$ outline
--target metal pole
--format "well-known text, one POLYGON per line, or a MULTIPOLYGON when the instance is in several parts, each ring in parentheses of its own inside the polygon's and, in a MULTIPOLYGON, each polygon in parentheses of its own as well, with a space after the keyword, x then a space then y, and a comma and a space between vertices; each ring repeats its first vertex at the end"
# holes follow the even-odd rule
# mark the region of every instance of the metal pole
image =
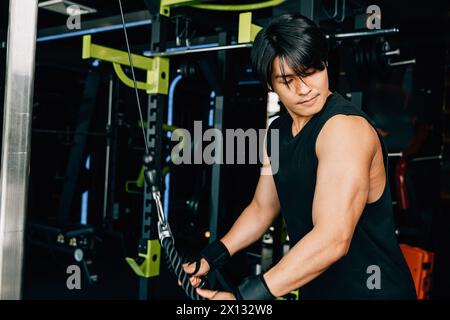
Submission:
MULTIPOLYGON (((412 162, 417 162, 435 160, 442 160, 444 156, 440 155, 434 155, 432 156, 428 156, 411 158, 409 161, 412 162)), ((388 157, 402 157, 403 155, 403 153, 401 152, 399 153, 390 153, 389 152, 388 157)))
POLYGON ((416 60, 415 59, 411 59, 409 60, 401 61, 390 63, 389 64, 390 67, 401 66, 405 65, 414 64, 416 63, 416 60))
MULTIPOLYGON (((211 200, 209 229, 210 233, 210 242, 215 241, 218 237, 218 226, 221 204, 221 192, 220 188, 221 184, 221 167, 219 163, 212 164, 211 192, 211 200)), ((217 96, 215 100, 214 123, 214 128, 220 130, 222 133, 223 127, 223 120, 224 96, 217 96)), ((219 159, 223 156, 222 151, 223 145, 219 145, 216 150, 219 154, 216 155, 217 159, 219 159)))
MULTIPOLYGON (((39 29, 38 32, 37 42, 43 42, 73 37, 83 36, 89 34, 89 35, 123 29, 121 17, 120 15, 112 16, 98 19, 88 20, 84 20, 79 29, 75 30, 69 30, 65 24, 58 26, 39 29)), ((148 10, 136 11, 138 12, 126 13, 124 16, 127 28, 137 27, 152 24, 151 16, 148 10)))
POLYGON ((395 55, 399 56, 400 54, 400 49, 395 49, 397 50, 387 51, 382 53, 381 55, 384 56, 390 56, 395 55))
POLYGON ((30 152, 30 141, 34 72, 38 0, 15 0, 9 2, 9 21, 7 47, 4 112, 3 139, 1 161, 0 234, 0 299, 21 299, 21 292, 23 257, 24 225, 26 209, 30 152))
POLYGON ((443 156, 441 155, 435 155, 437 156, 433 156, 417 157, 412 159, 409 161, 414 162, 428 161, 435 160, 442 160, 443 158, 443 156))
POLYGON ((381 36, 387 34, 396 33, 400 32, 398 28, 391 28, 387 29, 382 29, 366 31, 361 31, 345 33, 340 33, 336 34, 326 35, 327 38, 337 39, 354 38, 362 37, 377 36, 381 36))
POLYGON ((388 157, 402 157, 403 155, 403 153, 401 152, 397 153, 388 153, 388 157))
POLYGON ((243 44, 225 45, 219 46, 212 43, 210 47, 194 48, 185 47, 184 49, 171 48, 164 52, 156 53, 145 54, 146 56, 151 57, 163 57, 181 55, 193 53, 209 52, 214 51, 218 51, 235 49, 246 48, 251 48, 253 43, 245 43, 243 44))
MULTIPOLYGON (((103 213, 103 219, 102 223, 106 223, 105 222, 107 218, 108 204, 108 199, 109 191, 108 193, 109 181, 109 164, 110 160, 111 138, 110 134, 107 139, 106 147, 105 164, 105 171, 104 190, 103 213)), ((113 100, 113 88, 114 84, 112 75, 111 74, 109 81, 108 107, 108 116, 106 128, 106 131, 110 133, 111 129, 112 108, 113 100)))

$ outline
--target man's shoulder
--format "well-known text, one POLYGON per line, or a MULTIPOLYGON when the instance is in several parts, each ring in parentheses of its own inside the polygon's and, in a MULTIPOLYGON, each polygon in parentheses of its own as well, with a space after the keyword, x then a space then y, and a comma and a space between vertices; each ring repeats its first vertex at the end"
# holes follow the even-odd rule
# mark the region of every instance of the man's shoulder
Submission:
POLYGON ((324 125, 317 138, 316 145, 316 151, 322 146, 324 150, 333 146, 344 149, 352 147, 354 152, 365 150, 369 152, 376 146, 378 138, 375 130, 366 118, 360 115, 350 114, 336 114, 329 118, 324 125))

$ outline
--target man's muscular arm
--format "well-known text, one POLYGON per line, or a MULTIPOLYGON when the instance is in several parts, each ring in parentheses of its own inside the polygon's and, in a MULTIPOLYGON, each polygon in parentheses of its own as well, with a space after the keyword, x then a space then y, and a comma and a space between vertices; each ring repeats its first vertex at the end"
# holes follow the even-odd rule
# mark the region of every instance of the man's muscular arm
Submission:
MULTIPOLYGON (((278 215, 280 211, 280 205, 273 177, 271 174, 271 169, 269 159, 264 151, 264 158, 262 172, 259 179, 253 199, 250 203, 243 211, 227 234, 220 240, 225 246, 231 256, 242 249, 248 246, 259 239, 267 230, 278 215)), ((201 282, 201 277, 209 272, 210 267, 206 260, 202 257, 200 266, 196 275, 191 277, 191 282, 196 288, 201 282)), ((184 265, 184 270, 188 273, 193 273, 196 268, 195 264, 184 265)))
POLYGON ((264 278, 271 293, 276 296, 282 296, 314 279, 347 253, 355 228, 367 201, 369 190, 369 176, 370 166, 374 157, 379 140, 373 128, 363 117, 355 116, 337 115, 328 120, 322 129, 316 141, 316 152, 318 159, 318 165, 316 185, 312 210, 314 228, 304 237, 272 268, 264 274, 264 278))

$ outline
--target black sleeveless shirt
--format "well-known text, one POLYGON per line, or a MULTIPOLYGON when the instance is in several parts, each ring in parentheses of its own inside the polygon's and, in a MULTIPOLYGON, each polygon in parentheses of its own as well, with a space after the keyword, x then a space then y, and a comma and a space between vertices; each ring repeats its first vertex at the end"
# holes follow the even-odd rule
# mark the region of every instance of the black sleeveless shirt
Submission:
MULTIPOLYGON (((413 280, 396 238, 390 190, 388 180, 388 164, 387 151, 380 136, 386 171, 386 184, 381 197, 376 201, 366 205, 355 230, 348 253, 319 276, 300 288, 300 299, 416 299, 416 295, 413 280), (376 287, 378 273, 380 289, 376 287)), ((281 212, 285 220, 291 245, 295 245, 304 236, 313 229, 312 216, 312 209, 318 161, 315 151, 315 144, 319 133, 327 120, 338 114, 362 116, 374 127, 372 120, 363 112, 336 92, 328 97, 323 109, 311 118, 296 136, 292 136, 292 117, 287 113, 274 120, 268 128, 267 151, 272 164, 276 188, 281 206, 281 212), (273 129, 279 129, 279 166, 274 168, 272 154, 270 134, 273 129)))

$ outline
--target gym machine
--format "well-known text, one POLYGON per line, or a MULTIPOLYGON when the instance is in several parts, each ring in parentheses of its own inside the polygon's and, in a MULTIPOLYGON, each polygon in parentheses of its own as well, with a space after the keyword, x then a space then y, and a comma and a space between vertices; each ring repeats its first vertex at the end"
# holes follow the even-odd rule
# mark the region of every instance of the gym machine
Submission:
MULTIPOLYGON (((166 1, 162 0, 159 8, 152 6, 153 12, 151 49, 145 56, 131 55, 128 62, 126 58, 126 53, 92 44, 89 36, 85 36, 83 43, 83 58, 95 58, 113 63, 114 69, 118 77, 128 86, 143 90, 149 93, 148 112, 148 120, 146 138, 147 149, 152 159, 152 167, 154 171, 153 184, 158 184, 162 176, 161 134, 162 130, 161 108, 164 104, 163 96, 168 92, 155 91, 151 93, 151 86, 160 88, 160 83, 168 79, 169 57, 215 51, 224 59, 227 50, 251 47, 251 42, 260 28, 252 23, 252 12, 241 13, 239 20, 239 35, 238 42, 230 44, 225 34, 219 37, 219 44, 197 48, 186 47, 186 49, 169 50, 166 46, 166 36, 164 32, 166 30, 171 7, 177 5, 190 5, 196 8, 216 10, 243 10, 243 6, 199 5, 194 1, 166 1), (147 79, 145 83, 128 78, 121 68, 121 64, 130 67, 134 78, 133 66, 147 70, 147 79), (146 69, 141 66, 144 60, 150 67, 146 69), (109 51, 115 53, 114 58, 107 54, 102 54, 109 51)), ((159 274, 160 246, 155 236, 156 232, 155 225, 158 220, 156 216, 159 208, 154 206, 147 181, 144 194, 144 208, 142 232, 142 238, 138 249, 139 259, 126 258, 128 262, 137 275, 141 276, 140 285, 140 298, 145 300, 148 296, 148 280, 159 274)), ((217 226, 220 204, 220 180, 221 170, 219 165, 213 165, 210 216, 210 241, 214 241, 217 236, 217 226)), ((376 64, 385 66, 393 66, 389 57, 397 52, 392 52, 386 44, 380 47, 377 43, 370 61, 364 60, 366 56, 362 53, 356 62, 362 68, 376 64), (378 60, 379 55, 386 58, 378 60)), ((349 39, 358 39, 385 36, 399 31, 395 28, 379 30, 333 34, 327 36, 330 40, 339 45, 342 41, 349 39)), ((223 104, 223 96, 216 96, 215 128, 221 129, 223 104)), ((267 5, 280 4, 285 1, 267 1, 267 5)), ((141 173, 138 180, 142 181, 141 173)), ((279 258, 283 253, 278 253, 279 258)), ((280 229, 281 223, 276 230, 280 229)))
MULTIPOLYGON (((167 93, 154 88, 168 85, 169 75, 169 59, 173 56, 192 54, 200 54, 204 52, 216 52, 222 64, 223 73, 216 82, 225 80, 225 66, 228 51, 234 49, 245 49, 251 47, 251 41, 259 30, 258 26, 252 24, 252 14, 248 12, 240 15, 239 41, 230 41, 230 35, 225 33, 219 34, 219 44, 200 48, 192 48, 188 42, 185 49, 176 48, 172 50, 166 47, 167 41, 165 32, 168 28, 167 23, 172 9, 188 5, 194 8, 216 10, 226 10, 237 9, 237 7, 203 4, 199 1, 164 0, 157 6, 154 1, 146 1, 156 18, 152 20, 152 39, 150 51, 144 56, 133 55, 93 44, 89 35, 83 39, 83 59, 91 58, 111 62, 118 78, 129 87, 145 91, 148 95, 147 106, 147 123, 141 122, 146 131, 144 135, 145 142, 152 157, 153 183, 149 183, 148 172, 143 166, 135 185, 144 187, 144 210, 142 220, 141 243, 138 250, 139 259, 128 258, 127 261, 136 274, 140 275, 140 299, 146 299, 149 295, 149 280, 159 274, 160 254, 160 246, 156 236, 159 206, 153 202, 155 195, 150 193, 152 186, 157 185, 164 175, 162 148, 162 134, 165 130, 161 119, 167 93), (146 72, 147 78, 145 82, 135 81, 133 66, 146 72), (131 67, 133 79, 129 78, 122 67, 131 67), (106 49, 110 54, 102 55, 106 49), (147 186, 143 183, 145 175, 147 186), (118 54, 119 58, 111 57, 118 54)), ((360 69, 378 71, 389 68, 413 64, 415 59, 394 62, 391 58, 399 55, 399 49, 393 50, 384 38, 388 35, 398 33, 398 28, 391 29, 331 34, 327 37, 338 45, 350 39, 355 41, 359 44, 355 53, 355 62, 360 69), (364 40, 375 37, 375 41, 364 40)), ((89 227, 85 226, 80 229, 62 229, 57 226, 52 230, 36 223, 32 235, 45 240, 47 235, 51 235, 50 239, 56 239, 58 250, 71 252, 77 261, 80 256, 78 249, 87 250, 92 231, 89 227)), ((217 237, 217 223, 221 216, 220 209, 221 168, 217 165, 212 167, 212 181, 210 219, 211 242, 217 237)), ((58 213, 59 222, 66 221, 67 213, 73 189, 73 179, 69 179, 65 182, 63 195, 58 213)), ((226 103, 226 93, 217 88, 215 98, 214 127, 222 129, 223 107, 226 103)), ((356 92, 345 91, 356 104, 362 105, 362 97, 356 92)), ((281 226, 275 227, 275 238, 284 242, 286 238, 281 226)), ((317 12, 314 7, 315 1, 304 1, 310 6, 304 6, 304 14, 317 12)), ((260 4, 269 6, 282 5, 284 1, 266 1, 260 4)), ((74 133, 80 139, 76 140, 82 144, 83 131, 77 127, 74 133)), ((73 149, 71 158, 79 160, 80 150, 73 149)), ((103 218, 107 216, 107 198, 105 194, 103 218)), ((254 10, 258 7, 245 7, 241 5, 238 10, 254 10)), ((345 19, 345 11, 343 10, 341 20, 345 19)), ((106 164, 106 176, 110 175, 106 164)), ((311 16, 315 21, 318 17, 311 16)), ((124 28, 126 22, 122 20, 124 28)))

